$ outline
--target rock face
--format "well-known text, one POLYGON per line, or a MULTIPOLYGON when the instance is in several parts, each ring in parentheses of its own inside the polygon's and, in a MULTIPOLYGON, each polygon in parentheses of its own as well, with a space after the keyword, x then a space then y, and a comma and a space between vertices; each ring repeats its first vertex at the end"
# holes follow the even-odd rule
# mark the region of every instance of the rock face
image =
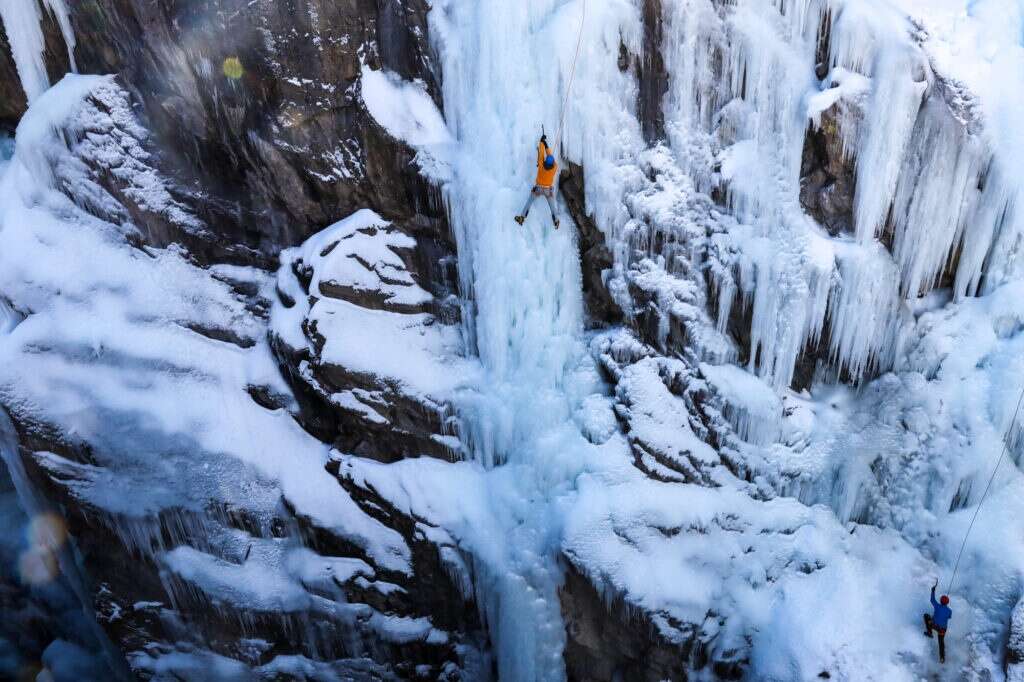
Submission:
POLYGON ((665 135, 665 117, 662 99, 668 90, 668 75, 665 68, 662 46, 664 38, 664 17, 662 0, 643 0, 643 48, 640 56, 635 59, 639 85, 638 107, 645 140, 651 144, 665 135))
POLYGON ((606 242, 606 238, 594 222, 593 218, 586 213, 584 192, 585 182, 582 168, 569 162, 567 169, 561 173, 559 188, 567 207, 577 226, 579 237, 580 260, 583 271, 583 291, 590 319, 596 322, 606 324, 616 324, 622 320, 622 311, 610 293, 605 279, 611 274, 613 258, 606 242))
MULTIPOLYGON (((411 165, 412 153, 372 123, 360 101, 359 81, 362 65, 389 69, 408 79, 422 79, 433 93, 437 82, 427 47, 426 6, 423 2, 287 2, 230 0, 211 3, 139 2, 132 0, 105 0, 69 4, 77 41, 75 56, 83 73, 117 73, 142 106, 144 124, 153 137, 151 149, 158 150, 157 166, 179 181, 192 209, 203 222, 216 225, 221 240, 253 251, 246 259, 272 258, 281 247, 297 243, 317 229, 362 207, 372 207, 388 218, 443 224, 444 217, 430 190, 411 165)), ((47 66, 55 79, 68 70, 61 36, 51 17, 45 23, 47 66)), ((11 92, 5 120, 16 121, 24 102, 7 50, 2 52, 2 82, 11 92)), ((216 244, 191 245, 197 257, 224 259, 216 244)))
MULTIPOLYGON (((252 267, 196 264, 182 248, 159 248, 137 224, 160 227, 147 216, 160 215, 182 230, 195 224, 162 184, 139 145, 144 132, 125 105, 129 95, 111 80, 79 77, 52 90, 54 98, 72 98, 79 87, 89 88, 67 116, 18 139, 22 147, 12 163, 23 164, 29 178, 38 161, 51 161, 56 177, 42 176, 36 190, 80 227, 77 234, 102 266, 64 278, 55 270, 35 281, 30 323, 17 330, 21 367, 42 379, 35 387, 22 376, 5 375, 1 392, 17 433, 18 455, 30 489, 62 512, 85 574, 84 590, 107 637, 125 657, 132 674, 146 678, 171 669, 187 677, 210 665, 228 677, 297 676, 304 667, 315 678, 375 679, 424 675, 452 680, 485 666, 484 639, 471 592, 450 577, 456 548, 441 549, 430 529, 347 478, 323 445, 297 426, 308 421, 283 382, 268 345, 268 316, 276 295, 269 274, 252 267), (35 337, 29 328, 53 315, 55 300, 86 301, 109 295, 93 352, 83 354, 83 328, 70 323, 58 338, 35 337), (31 407, 66 390, 89 395, 89 407, 75 416, 52 401, 50 410, 31 407), (223 397, 245 429, 217 445, 220 412, 224 407, 223 397), (317 487, 347 510, 330 520, 309 496, 317 487), (66 362, 82 371, 60 389, 43 377, 66 362), (286 454, 297 486, 282 485, 286 477, 263 468, 286 454), (153 358, 132 343, 145 337, 164 354, 153 358), (101 386, 131 375, 136 378, 112 394, 101 386), (141 390, 134 406, 119 405, 117 395, 141 390), (173 414, 191 423, 184 431, 162 420, 173 414), (132 211, 144 186, 146 212, 132 211), (130 490, 133 505, 118 502, 130 490)), ((353 296, 371 273, 397 291, 395 305, 409 316, 412 309, 437 311, 433 297, 414 281, 393 245, 408 259, 417 242, 377 219, 312 251, 337 256, 366 276, 345 283, 328 268, 321 270, 316 292, 353 296), (367 239, 361 248, 348 252, 344 236, 367 239)), ((70 259, 61 221, 7 221, 11 239, 22 245, 49 243, 48 253, 23 254, 25 267, 42 258, 70 259)), ((5 263, 5 288, 19 299, 20 265, 5 263)), ((332 380, 353 395, 360 377, 339 367, 332 380)), ((423 436, 422 451, 410 444, 409 454, 443 447, 423 436)), ((401 442, 403 423, 394 424, 392 442, 401 442)))
POLYGON ((1010 682, 1018 682, 1024 678, 1024 609, 1023 602, 1018 602, 1017 606, 1014 608, 1010 624, 1010 632, 1006 650, 1007 678, 1010 682))
POLYGON ((801 184, 800 199, 802 207, 833 235, 853 232, 852 218, 856 183, 855 171, 852 161, 843 150, 843 138, 838 129, 842 118, 834 108, 823 113, 821 127, 810 129, 806 137, 801 172, 801 184))
POLYGON ((20 83, 16 66, 11 55, 11 49, 7 38, 5 29, 0 21, 0 122, 3 128, 13 130, 26 108, 26 99, 20 83))
POLYGON ((570 679, 586 682, 620 679, 654 682, 663 680, 680 681, 687 679, 679 663, 689 658, 688 647, 664 640, 643 614, 631 614, 624 604, 613 604, 611 608, 586 577, 571 567, 567 570, 566 583, 561 593, 563 614, 569 639, 566 654, 570 679))

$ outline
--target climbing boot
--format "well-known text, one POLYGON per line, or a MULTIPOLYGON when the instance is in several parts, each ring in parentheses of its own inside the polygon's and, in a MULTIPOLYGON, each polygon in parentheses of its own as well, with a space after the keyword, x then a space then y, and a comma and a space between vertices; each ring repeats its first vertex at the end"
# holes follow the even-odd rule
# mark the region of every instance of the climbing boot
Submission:
POLYGON ((559 219, 555 218, 553 222, 554 222, 554 226, 556 230, 559 229, 560 223, 559 219))
POLYGON ((520 225, 523 225, 525 220, 525 216, 515 216, 514 221, 520 225))

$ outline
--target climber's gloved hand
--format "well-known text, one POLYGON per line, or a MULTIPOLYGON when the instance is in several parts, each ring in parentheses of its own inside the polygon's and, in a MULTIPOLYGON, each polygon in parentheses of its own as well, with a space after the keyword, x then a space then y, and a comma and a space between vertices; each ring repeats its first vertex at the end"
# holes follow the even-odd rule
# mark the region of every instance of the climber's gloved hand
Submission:
POLYGON ((546 146, 548 145, 546 134, 543 134, 541 138, 541 142, 546 146))

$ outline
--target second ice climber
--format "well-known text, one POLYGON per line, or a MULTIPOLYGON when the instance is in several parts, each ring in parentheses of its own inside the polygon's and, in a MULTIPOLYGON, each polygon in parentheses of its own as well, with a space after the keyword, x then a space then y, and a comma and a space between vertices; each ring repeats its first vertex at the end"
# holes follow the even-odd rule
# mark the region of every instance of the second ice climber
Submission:
POLYGON ((934 610, 933 614, 924 614, 925 632, 925 636, 932 637, 933 629, 937 634, 938 638, 939 656, 940 663, 945 663, 945 647, 944 640, 949 621, 952 615, 952 610, 948 605, 950 600, 948 596, 942 595, 939 601, 936 601, 935 592, 938 583, 936 581, 931 590, 930 600, 934 610))
POLYGON ((541 196, 545 197, 551 212, 554 226, 557 230, 560 224, 557 216, 554 195, 554 186, 558 169, 558 165, 544 135, 540 140, 537 153, 537 174, 535 184, 520 215, 515 217, 516 223, 523 225, 528 215, 530 209, 536 198, 541 196))

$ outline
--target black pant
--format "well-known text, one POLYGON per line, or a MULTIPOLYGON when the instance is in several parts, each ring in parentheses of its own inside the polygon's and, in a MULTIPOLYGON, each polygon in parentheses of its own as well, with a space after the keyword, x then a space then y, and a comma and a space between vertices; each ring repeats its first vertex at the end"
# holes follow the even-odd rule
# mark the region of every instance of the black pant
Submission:
POLYGON ((936 627, 932 619, 932 616, 928 614, 924 614, 924 620, 926 631, 930 636, 933 630, 937 633, 939 649, 939 661, 944 663, 945 657, 945 649, 944 638, 947 630, 936 627))

